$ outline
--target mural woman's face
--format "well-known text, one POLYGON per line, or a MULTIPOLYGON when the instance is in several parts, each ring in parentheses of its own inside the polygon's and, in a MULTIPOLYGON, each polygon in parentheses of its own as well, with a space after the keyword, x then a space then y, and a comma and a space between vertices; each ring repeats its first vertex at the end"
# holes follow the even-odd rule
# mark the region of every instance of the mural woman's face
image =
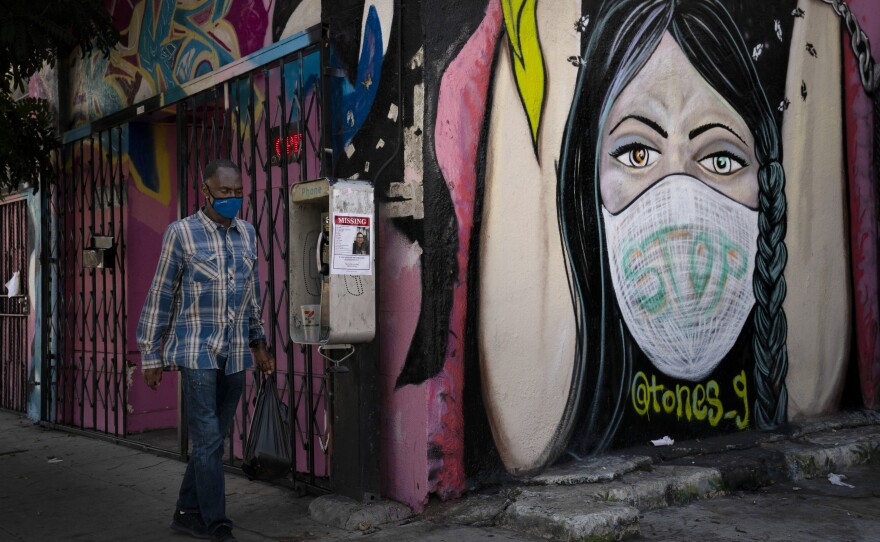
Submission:
POLYGON ((750 208, 756 208, 758 200, 757 166, 754 156, 754 139, 745 122, 721 96, 705 81, 691 64, 671 35, 666 34, 644 67, 618 97, 604 126, 599 163, 599 179, 603 205, 610 213, 617 213, 631 203, 656 181, 672 174, 684 174, 696 177, 712 188, 750 208))
POLYGON ((669 376, 693 381, 707 377, 735 343, 754 303, 752 280, 758 233, 757 221, 758 185, 753 136, 742 118, 695 70, 672 37, 667 34, 641 71, 623 91, 612 108, 602 134, 599 163, 599 182, 610 272, 619 307, 630 333, 657 369, 669 376))

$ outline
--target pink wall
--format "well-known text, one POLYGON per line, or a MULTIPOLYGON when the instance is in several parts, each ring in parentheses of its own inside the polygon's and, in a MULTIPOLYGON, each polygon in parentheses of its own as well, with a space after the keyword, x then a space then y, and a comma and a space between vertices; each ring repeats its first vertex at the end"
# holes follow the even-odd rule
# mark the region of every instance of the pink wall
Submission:
POLYGON ((403 502, 420 512, 427 503, 428 486, 428 470, 427 428, 429 412, 427 386, 408 386, 395 390, 395 382, 402 368, 418 320, 421 297, 420 271, 417 257, 413 257, 413 244, 404 237, 386 220, 379 220, 379 236, 382 240, 379 276, 381 280, 378 316, 378 329, 380 340, 380 385, 382 413, 380 429, 381 455, 380 470, 383 495, 403 502))
MULTIPOLYGON (((845 52, 846 136, 847 158, 850 193, 850 220, 856 324, 855 328, 858 363, 863 402, 866 408, 880 409, 880 318, 880 303, 878 299, 877 267, 878 259, 877 251, 876 180, 879 172, 874 169, 874 115, 872 102, 863 89, 856 59, 852 52, 849 34, 843 36, 843 48, 845 52)), ((864 30, 870 38, 873 57, 877 58, 880 53, 880 13, 872 0, 853 0, 850 4, 864 30)))
POLYGON ((174 124, 156 124, 129 131, 128 152, 138 146, 152 144, 152 160, 127 159, 128 201, 129 209, 126 235, 128 324, 127 329, 128 358, 137 366, 129 392, 129 402, 131 409, 128 420, 129 432, 139 432, 151 429, 177 427, 177 372, 164 373, 162 385, 155 392, 144 385, 140 365, 140 355, 136 340, 136 331, 141 310, 155 272, 163 236, 167 226, 177 218, 177 139, 174 124))

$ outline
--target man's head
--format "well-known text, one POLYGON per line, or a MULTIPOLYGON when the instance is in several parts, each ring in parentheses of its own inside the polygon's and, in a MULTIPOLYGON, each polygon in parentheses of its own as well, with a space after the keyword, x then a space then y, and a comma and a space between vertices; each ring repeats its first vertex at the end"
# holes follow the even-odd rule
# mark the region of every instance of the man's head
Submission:
POLYGON ((206 197, 210 195, 215 198, 236 197, 241 197, 243 192, 243 186, 239 166, 230 160, 226 159, 217 159, 211 161, 206 165, 202 190, 206 197))
POLYGON ((206 166, 202 191, 209 205, 221 216, 228 219, 232 219, 241 207, 243 194, 243 186, 239 166, 230 160, 223 159, 211 160, 206 166))

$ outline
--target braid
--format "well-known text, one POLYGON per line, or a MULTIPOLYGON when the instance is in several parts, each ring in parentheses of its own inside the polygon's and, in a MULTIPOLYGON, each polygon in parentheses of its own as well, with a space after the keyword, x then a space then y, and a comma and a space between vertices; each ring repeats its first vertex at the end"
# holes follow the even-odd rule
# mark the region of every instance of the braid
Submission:
POLYGON ((757 428, 770 430, 786 421, 787 391, 785 381, 788 365, 786 340, 787 336, 787 319, 782 305, 786 295, 784 272, 787 260, 787 251, 784 241, 786 230, 786 201, 784 191, 785 177, 783 167, 774 156, 758 170, 759 196, 759 225, 758 248, 755 265, 754 291, 756 302, 754 313, 754 332, 752 346, 755 362, 754 377, 757 394, 754 407, 757 428))

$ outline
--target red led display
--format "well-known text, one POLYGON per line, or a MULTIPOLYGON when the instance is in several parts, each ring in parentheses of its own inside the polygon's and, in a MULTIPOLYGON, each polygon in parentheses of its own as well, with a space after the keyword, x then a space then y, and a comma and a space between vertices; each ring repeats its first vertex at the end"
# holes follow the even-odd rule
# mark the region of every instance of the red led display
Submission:
POLYGON ((276 157, 280 158, 289 157, 298 157, 301 150, 302 134, 298 133, 288 135, 286 139, 286 145, 282 145, 282 137, 276 137, 274 141, 274 145, 276 157))

